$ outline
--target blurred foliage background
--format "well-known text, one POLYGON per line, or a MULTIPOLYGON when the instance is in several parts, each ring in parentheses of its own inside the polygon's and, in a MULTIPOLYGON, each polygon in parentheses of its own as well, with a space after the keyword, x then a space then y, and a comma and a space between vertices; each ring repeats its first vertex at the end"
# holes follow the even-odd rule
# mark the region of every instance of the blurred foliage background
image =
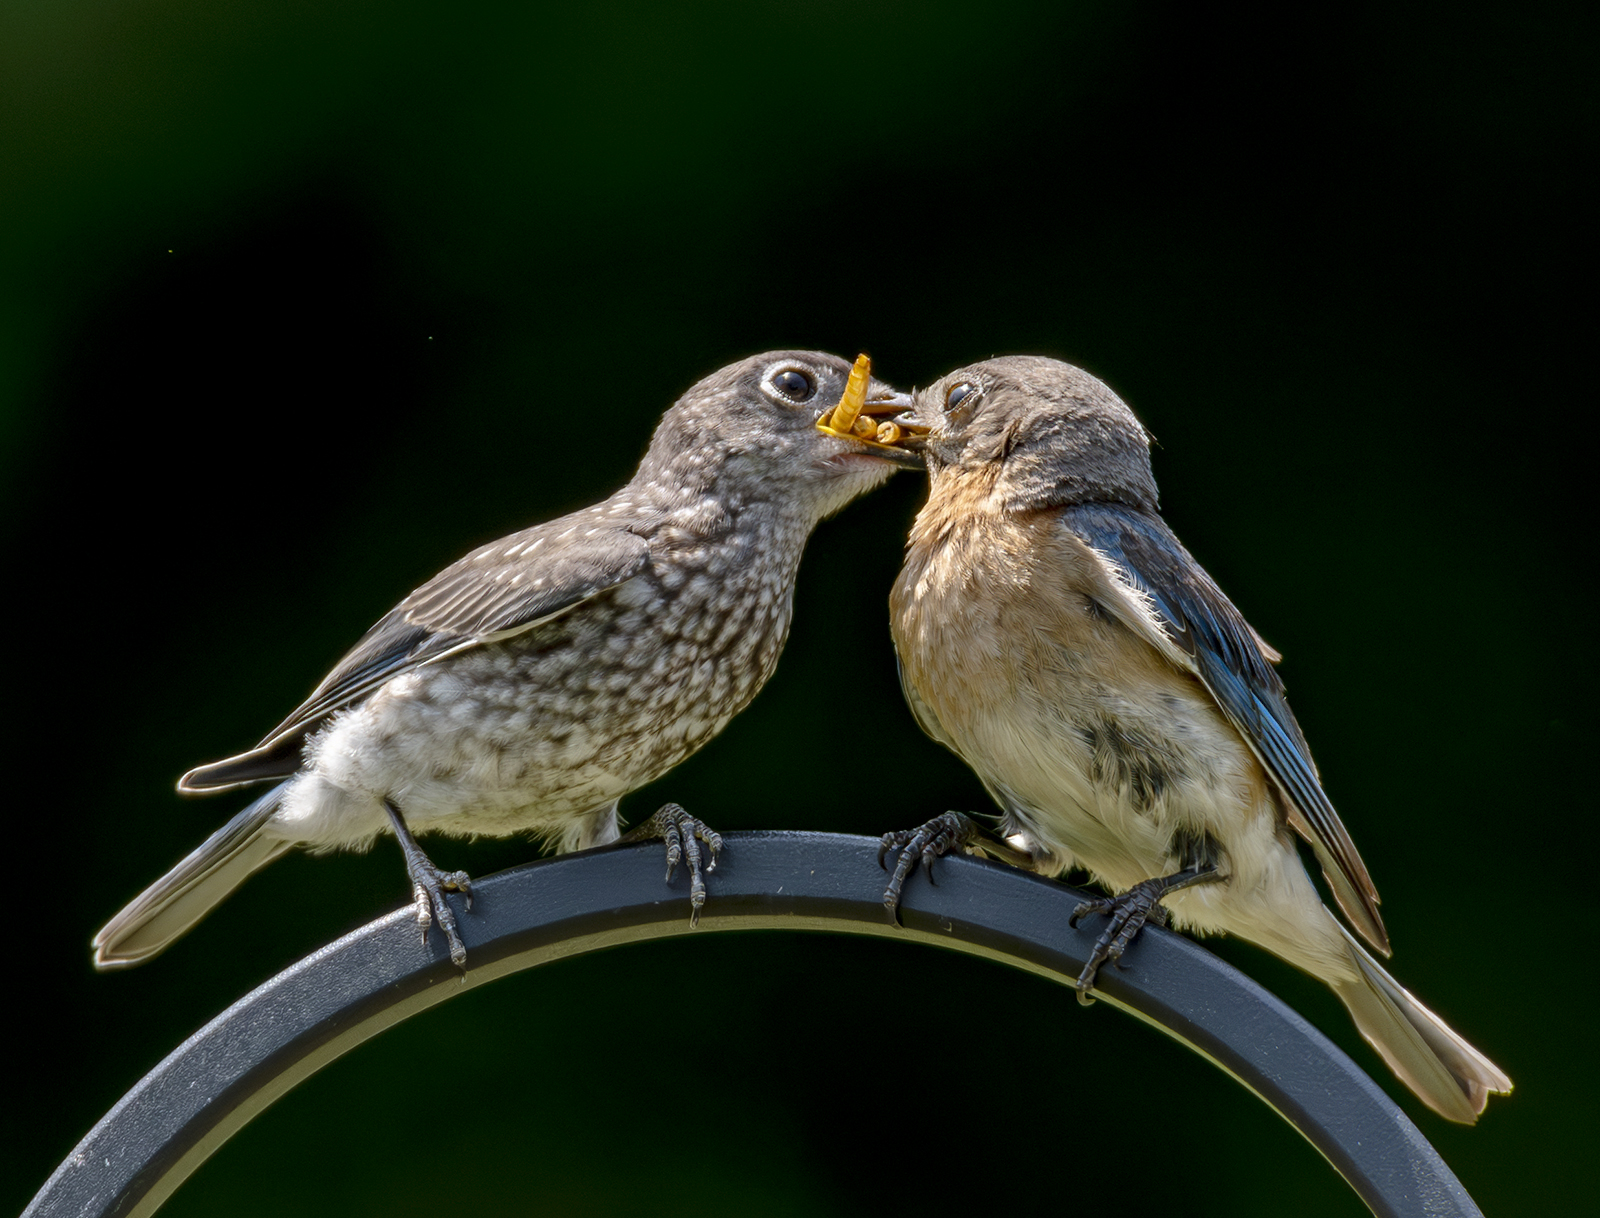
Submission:
MULTIPOLYGON (((1233 15, 1175 3, 595 3, 588 5, 10 0, 0 12, 0 454, 8 646, 10 1056, 0 1114, 0 1210, 20 1208, 101 1114, 188 1033, 273 972, 406 898, 398 852, 278 862, 163 959, 123 976, 90 972, 92 931, 239 805, 175 797, 177 773, 252 743, 401 595, 475 544, 597 499, 628 478, 658 413, 701 374, 780 345, 872 352, 879 375, 908 387, 995 352, 1051 353, 1107 378, 1151 426, 1169 521, 1272 644, 1328 784, 1385 897, 1398 977, 1512 1073, 1519 1090, 1470 1131, 1438 1121, 1398 1088, 1325 990, 1244 944, 1215 946, 1315 1020, 1397 1095, 1490 1214, 1575 1212, 1593 1202, 1586 1160, 1596 1127, 1592 932, 1584 931, 1595 665, 1575 584, 1592 574, 1578 422, 1591 408, 1590 206, 1578 203, 1595 131, 1591 33, 1552 6, 1297 6, 1233 15)), ((443 1006, 347 1056, 246 1128, 173 1197, 168 1214, 496 1214, 971 1214, 1087 1204, 1125 1214, 1358 1215, 1362 1207, 1310 1147, 1219 1071, 1109 1009, 1079 1010, 1068 990, 948 954, 829 937, 705 936, 538 969, 443 1006)), ((875 834, 949 808, 988 809, 981 787, 911 725, 895 681, 883 606, 922 487, 908 475, 819 530, 802 570, 792 642, 774 682, 720 739, 626 808, 636 819, 670 796, 724 829, 802 827, 875 834), (875 743, 829 765, 818 739, 843 716, 875 743)), ((434 843, 439 862, 483 874, 531 856, 520 842, 434 843)))

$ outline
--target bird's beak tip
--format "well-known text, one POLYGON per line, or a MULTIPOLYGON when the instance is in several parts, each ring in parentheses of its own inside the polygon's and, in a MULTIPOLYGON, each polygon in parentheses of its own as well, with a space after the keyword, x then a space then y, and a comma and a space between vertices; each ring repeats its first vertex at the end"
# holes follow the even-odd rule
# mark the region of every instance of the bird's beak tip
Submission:
POLYGON ((923 468, 924 458, 908 441, 919 440, 924 430, 910 418, 905 418, 914 403, 909 394, 882 386, 869 400, 867 393, 871 380, 871 361, 864 353, 855 361, 839 403, 822 414, 815 423, 818 429, 834 437, 854 441, 869 450, 871 454, 903 468, 923 468))

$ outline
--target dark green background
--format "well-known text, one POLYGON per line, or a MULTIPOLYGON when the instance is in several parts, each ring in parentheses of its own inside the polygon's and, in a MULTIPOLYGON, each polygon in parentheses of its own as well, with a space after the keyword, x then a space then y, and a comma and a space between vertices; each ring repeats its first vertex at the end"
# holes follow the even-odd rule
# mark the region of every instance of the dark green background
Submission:
MULTIPOLYGON (((1399 1091, 1327 992, 1244 944, 1217 948, 1304 1011, 1394 1091, 1490 1214, 1573 1213, 1592 1203, 1596 1116, 1589 891, 1593 780, 1588 446, 1592 196, 1593 44, 1555 9, 1292 5, 1247 16, 1109 3, 588 5, 12 0, 0 16, 0 479, 6 547, 8 1064, 0 1130, 0 1212, 20 1207, 105 1109, 194 1028, 263 978, 406 896, 397 852, 277 863, 159 962, 124 975, 93 975, 86 942, 103 921, 240 804, 176 798, 178 772, 252 743, 398 597, 474 544, 601 497, 628 477, 657 414, 694 379, 740 356, 779 345, 871 352, 882 377, 909 386, 993 352, 1057 354, 1104 376, 1152 427, 1169 520, 1272 644, 1328 784, 1384 895, 1398 976, 1508 1070, 1518 1085, 1473 1131, 1447 1126, 1399 1091)), ((548 967, 448 1003, 340 1060, 229 1143, 170 1203, 176 1214, 836 1214, 1038 1212, 1354 1215, 1362 1208, 1315 1153, 1239 1086, 1142 1026, 1029 976, 889 943, 778 936, 706 936, 548 967)), ((965 769, 918 734, 899 702, 883 606, 922 487, 906 475, 820 530, 803 566, 790 648, 771 687, 710 748, 624 807, 636 818, 671 796, 723 828, 806 827, 869 833, 987 801, 965 769), (857 744, 831 750, 841 716, 856 722, 857 744)), ((482 874, 529 858, 527 843, 435 843, 437 860, 482 874)))

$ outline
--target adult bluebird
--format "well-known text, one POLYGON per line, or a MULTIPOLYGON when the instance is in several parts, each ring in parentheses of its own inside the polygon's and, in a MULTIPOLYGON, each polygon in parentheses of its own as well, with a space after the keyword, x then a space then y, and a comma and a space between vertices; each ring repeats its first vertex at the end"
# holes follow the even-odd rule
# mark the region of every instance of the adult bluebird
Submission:
MULTIPOLYGON (((847 402, 851 416, 901 412, 911 401, 834 355, 796 351, 757 355, 705 377, 666 412, 632 481, 595 506, 481 546, 410 594, 364 636, 302 704, 251 751, 186 773, 178 789, 206 793, 267 781, 270 789, 114 917, 94 939, 94 964, 103 969, 139 964, 166 949, 252 873, 290 849, 364 849, 388 832, 402 845, 422 933, 436 919, 458 967, 466 960, 446 891, 471 892, 467 876, 438 870, 415 843, 413 833, 502 836, 527 833, 565 852, 619 840, 618 799, 658 777, 706 743, 753 697, 774 670, 789 627, 796 569, 816 523, 917 458, 812 426, 825 407, 847 402)), ((705 899, 698 837, 715 855, 721 839, 676 805, 667 805, 635 834, 666 838, 669 870, 685 854, 691 873, 691 917, 705 899)))
MULTIPOLYGON (((972 765, 1002 810, 1001 832, 1044 874, 1080 868, 1117 896, 1081 906, 1074 917, 1106 913, 1110 919, 1078 984, 1085 995, 1104 960, 1117 960, 1146 919, 1200 932, 1227 932, 1257 943, 1329 984, 1397 1076, 1442 1116, 1471 1124, 1492 1094, 1510 1092, 1511 1080, 1398 984, 1355 936, 1386 957, 1390 952, 1373 881, 1327 796, 1273 666, 1278 659, 1159 516, 1147 434, 1128 407, 1104 384, 1077 368, 1046 358, 1010 356, 962 368, 915 395, 931 485, 891 597, 892 630, 907 700, 924 729, 972 765), (1323 905, 1297 850, 1296 837, 1308 842, 1354 935, 1323 905)), ((884 840, 905 850, 886 900, 892 909, 908 864, 953 847, 978 847, 971 822, 951 816, 884 840)))

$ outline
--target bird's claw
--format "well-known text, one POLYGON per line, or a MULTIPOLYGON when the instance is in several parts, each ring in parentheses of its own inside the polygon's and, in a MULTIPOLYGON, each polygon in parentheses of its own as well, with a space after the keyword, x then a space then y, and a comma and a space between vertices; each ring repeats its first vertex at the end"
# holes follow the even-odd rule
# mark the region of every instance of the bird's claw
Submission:
POLYGON ((1086 1006, 1094 1004, 1092 991, 1100 966, 1108 961, 1118 968, 1125 952, 1147 922, 1164 928, 1169 922, 1169 911, 1160 902, 1167 894, 1192 885, 1217 880, 1215 866, 1196 866, 1174 875, 1146 880, 1115 896, 1080 903, 1069 919, 1069 926, 1075 928, 1082 918, 1092 915, 1107 915, 1110 921, 1097 940, 1088 960, 1075 983, 1079 1003, 1086 1006))
POLYGON ((887 832, 882 836, 878 854, 879 867, 888 870, 884 859, 891 850, 901 851, 896 867, 883 894, 882 900, 891 922, 900 926, 898 911, 903 884, 919 858, 930 883, 934 883, 933 861, 954 849, 964 848, 980 839, 981 831, 971 819, 961 813, 947 812, 911 830, 887 832))
POLYGON ((465 980, 466 951, 459 934, 455 917, 445 897, 447 891, 461 892, 465 897, 467 909, 472 905, 471 880, 464 871, 445 872, 436 867, 422 850, 407 827, 398 807, 387 799, 384 804, 393 831, 401 847, 413 888, 413 899, 422 941, 426 945, 430 925, 436 920, 445 937, 452 962, 462 973, 465 980))
POLYGON ((700 912, 707 899, 707 887, 703 876, 715 871, 723 843, 720 835, 704 822, 688 813, 680 805, 670 803, 663 806, 653 815, 624 837, 623 841, 662 840, 666 843, 666 882, 670 884, 678 864, 686 860, 690 875, 691 928, 697 926, 700 912), (703 857, 700 847, 702 841, 709 848, 709 861, 703 857))
POLYGON ((420 929, 422 942, 426 944, 430 926, 435 920, 445 937, 452 963, 465 974, 466 952, 460 937, 455 917, 445 897, 446 892, 458 892, 464 895, 467 909, 472 905, 471 880, 464 871, 445 872, 438 870, 423 856, 422 866, 412 868, 413 888, 417 922, 420 929))
POLYGON ((1119 968, 1122 955, 1142 927, 1153 918, 1161 925, 1165 922, 1165 912, 1159 904, 1161 889, 1158 881, 1147 881, 1118 896, 1085 902, 1078 905, 1069 920, 1069 926, 1075 927, 1082 918, 1092 915, 1107 915, 1110 921, 1097 940, 1090 956, 1075 984, 1079 1003, 1086 1006, 1093 1003, 1092 991, 1100 966, 1108 961, 1119 968))

